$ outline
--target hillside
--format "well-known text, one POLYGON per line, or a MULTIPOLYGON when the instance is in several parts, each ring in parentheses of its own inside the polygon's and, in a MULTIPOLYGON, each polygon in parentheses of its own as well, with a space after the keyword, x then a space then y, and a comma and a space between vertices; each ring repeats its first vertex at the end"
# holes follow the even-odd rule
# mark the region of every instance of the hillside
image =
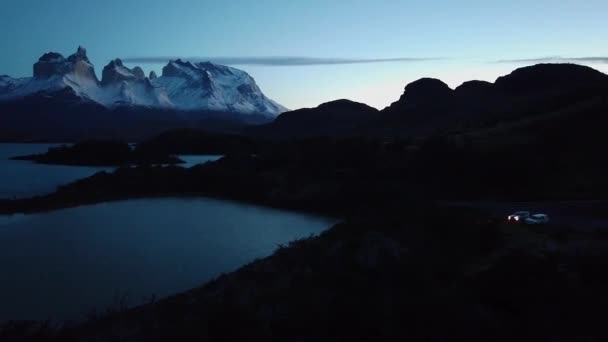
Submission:
MULTIPOLYGON (((424 78, 408 84, 399 100, 379 112, 371 108, 348 101, 334 101, 312 108, 283 113, 272 123, 258 127, 247 128, 244 133, 259 137, 287 140, 292 139, 322 137, 361 137, 414 139, 449 134, 457 134, 497 128, 507 125, 521 124, 537 118, 547 118, 554 114, 571 112, 597 105, 608 97, 608 76, 591 68, 573 64, 541 64, 517 69, 508 75, 498 78, 495 83, 479 81, 468 81, 453 90, 440 80, 424 78)), ((592 126, 597 117, 590 117, 589 120, 579 119, 588 122, 592 126)))

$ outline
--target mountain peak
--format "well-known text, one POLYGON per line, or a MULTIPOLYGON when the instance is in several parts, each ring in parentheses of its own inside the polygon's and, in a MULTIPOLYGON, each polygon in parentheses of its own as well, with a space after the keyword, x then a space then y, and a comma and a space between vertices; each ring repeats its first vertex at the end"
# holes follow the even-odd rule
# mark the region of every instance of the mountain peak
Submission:
POLYGON ((81 46, 78 46, 77 51, 69 57, 67 58, 74 62, 77 61, 83 61, 90 62, 87 56, 87 52, 85 48, 81 46))
POLYGON ((460 95, 471 96, 481 96, 485 94, 489 94, 495 90, 494 84, 490 82, 477 80, 472 80, 474 81, 469 81, 465 82, 459 86, 455 89, 455 93, 460 95))
POLYGON ((349 109, 369 109, 373 111, 377 111, 376 109, 367 105, 368 104, 361 103, 346 99, 340 99, 328 102, 318 105, 317 109, 329 110, 334 109, 346 110, 349 109))
POLYGON ((148 79, 140 66, 128 68, 121 59, 114 59, 103 68, 101 82, 97 79, 93 64, 88 60, 86 48, 79 46, 76 52, 66 58, 57 52, 48 52, 42 55, 33 66, 34 79, 22 79, 0 78, 0 100, 7 100, 21 98, 40 93, 54 96, 65 90, 71 90, 74 96, 85 102, 94 102, 109 108, 120 106, 140 106, 198 112, 221 112, 239 114, 250 114, 273 117, 285 111, 285 108, 266 97, 261 91, 252 77, 242 70, 208 62, 194 63, 180 59, 170 61, 163 69, 162 77, 158 77, 153 71, 148 79))
POLYGON ((53 52, 49 52, 47 53, 46 53, 41 56, 38 61, 43 62, 51 62, 64 61, 65 59, 65 57, 59 53, 53 52))
POLYGON ((442 92, 446 93, 451 91, 448 85, 442 81, 438 79, 432 78, 422 78, 409 84, 405 88, 405 93, 420 92, 428 93, 435 92, 442 92))
POLYGON ((343 99, 333 101, 321 104, 315 108, 306 108, 285 112, 278 116, 276 120, 268 124, 252 128, 247 132, 252 135, 275 139, 294 139, 326 137, 333 137, 337 136, 344 137, 350 136, 360 128, 368 124, 378 117, 380 111, 365 104, 343 99))
POLYGON ((429 78, 423 78, 409 84, 406 86, 403 94, 398 101, 393 103, 389 108, 409 108, 420 107, 428 105, 435 105, 451 98, 454 92, 449 86, 439 79, 429 78))
POLYGON ((230 67, 213 63, 209 61, 205 61, 207 62, 200 62, 196 64, 199 68, 209 71, 213 73, 225 75, 232 75, 235 73, 231 72, 235 69, 230 68, 230 67))
POLYGON ((179 59, 169 62, 162 70, 162 76, 156 79, 154 83, 166 89, 169 96, 175 98, 177 102, 182 104, 182 108, 189 109, 203 106, 213 110, 224 111, 232 111, 248 113, 260 113, 273 116, 287 110, 266 97, 261 91, 252 77, 244 71, 230 67, 209 62, 193 63, 179 59))
POLYGON ((109 64, 104 67, 102 74, 102 84, 107 85, 113 83, 124 81, 139 80, 145 79, 145 75, 143 70, 139 67, 137 67, 130 69, 123 64, 122 60, 117 58, 117 59, 112 60, 109 64))
POLYGON ((178 77, 185 78, 190 80, 194 80, 202 78, 205 71, 197 67, 190 62, 185 62, 180 59, 169 61, 169 63, 162 69, 162 77, 178 77))
POLYGON ((124 65, 121 59, 117 58, 115 59, 110 61, 107 67, 123 67, 124 65))
POLYGON ((134 76, 138 79, 142 80, 146 77, 144 72, 142 68, 138 66, 136 66, 132 69, 131 70, 134 76))
POLYGON ((57 52, 49 52, 44 54, 39 58, 38 62, 33 65, 33 73, 35 78, 44 79, 56 76, 62 76, 68 74, 74 74, 80 77, 88 78, 97 82, 93 66, 90 62, 86 54, 86 49, 79 46, 76 52, 68 57, 67 59, 57 52))
POLYGON ((54 52, 49 52, 44 54, 39 58, 38 62, 33 65, 33 73, 34 77, 39 78, 48 78, 54 75, 59 74, 63 74, 68 72, 68 66, 65 59, 61 54, 54 52))
POLYGON ((557 64, 540 64, 519 68, 508 75, 500 77, 496 80, 495 85, 503 91, 511 93, 523 93, 537 90, 566 89, 570 89, 582 86, 591 86, 601 82, 608 82, 608 76, 590 67, 575 64, 565 63, 559 63, 557 64))

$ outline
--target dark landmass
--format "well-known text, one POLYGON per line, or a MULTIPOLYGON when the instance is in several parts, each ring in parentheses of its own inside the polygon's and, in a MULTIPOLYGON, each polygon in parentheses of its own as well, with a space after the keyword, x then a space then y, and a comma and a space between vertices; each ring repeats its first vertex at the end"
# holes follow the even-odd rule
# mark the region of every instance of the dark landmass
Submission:
POLYGON ((314 139, 277 143, 262 143, 247 145, 241 153, 230 153, 217 162, 188 169, 173 167, 145 167, 120 169, 113 173, 102 173, 63 187, 53 194, 32 199, 7 200, 0 203, 0 211, 5 213, 42 210, 115 199, 148 196, 199 194, 294 208, 315 210, 319 208, 358 211, 360 207, 374 206, 411 199, 536 201, 541 200, 602 200, 608 198, 608 182, 603 171, 608 159, 603 150, 608 142, 603 132, 605 116, 595 111, 588 113, 582 111, 575 115, 569 115, 552 120, 534 121, 506 128, 429 138, 423 140, 373 139, 314 139))
POLYGON ((135 151, 146 154, 151 153, 192 155, 211 155, 244 154, 246 155, 258 153, 267 142, 241 135, 233 134, 224 134, 205 130, 189 129, 179 129, 165 132, 153 138, 137 144, 135 151))
POLYGON ((133 150, 128 143, 109 141, 86 141, 72 145, 64 145, 57 147, 50 147, 46 153, 13 157, 14 160, 28 160, 46 164, 89 166, 120 166, 135 165, 158 164, 178 164, 184 162, 176 157, 169 154, 147 151, 133 150))
POLYGON ((322 137, 346 137, 358 135, 359 130, 362 126, 375 120, 379 115, 379 110, 366 105, 347 100, 339 100, 323 104, 315 108, 306 108, 284 113, 278 116, 273 122, 263 125, 249 127, 244 130, 244 134, 268 139, 279 140, 308 139, 322 137))
POLYGON ((541 65, 516 71, 494 83, 470 82, 453 91, 438 80, 424 79, 409 85, 401 99, 387 109, 370 115, 357 113, 351 125, 343 122, 348 117, 342 109, 366 112, 362 105, 341 101, 317 108, 283 114, 274 124, 244 130, 244 136, 214 134, 191 130, 170 132, 142 145, 143 150, 179 153, 201 151, 226 154, 221 160, 187 169, 176 166, 121 168, 111 173, 104 172, 62 187, 53 194, 29 199, 0 201, 0 213, 34 212, 103 201, 148 196, 210 196, 338 216, 345 221, 319 236, 301 240, 279 248, 272 257, 264 258, 191 291, 133 309, 119 308, 75 325, 56 328, 37 322, 13 322, 0 329, 0 339, 20 341, 26 339, 69 341, 152 341, 197 339, 209 341, 259 340, 276 341, 471 340, 517 340, 556 341, 587 337, 591 340, 605 340, 604 313, 607 302, 608 235, 605 229, 590 229, 579 221, 557 222, 537 227, 505 224, 503 208, 516 201, 533 201, 548 206, 561 201, 596 200, 582 212, 605 219, 608 182, 605 176, 608 114, 607 76, 586 67, 567 65, 541 65), (317 129, 315 123, 334 112, 334 129, 317 129), (478 203, 504 203, 491 208, 478 203), (311 123, 298 116, 310 115, 311 123), (279 128, 291 133, 274 134, 279 128))
POLYGON ((608 90, 608 75, 588 67, 571 64, 542 64, 518 69, 508 75, 501 77, 494 83, 479 81, 467 82, 453 90, 440 80, 424 78, 407 85, 400 99, 381 111, 377 111, 365 105, 343 100, 331 102, 312 109, 304 109, 281 114, 274 122, 264 125, 244 129, 245 134, 269 139, 284 140, 303 138, 336 137, 364 137, 413 139, 464 133, 525 123, 531 120, 549 120, 571 115, 579 116, 582 111, 594 111, 600 114, 605 113, 608 90))
POLYGON ((76 96, 71 90, 65 89, 63 94, 37 94, 22 99, 10 101, 0 101, 0 142, 70 142, 94 139, 136 142, 144 141, 168 130, 185 128, 202 129, 220 133, 239 133, 246 125, 267 123, 270 119, 266 116, 206 111, 190 112, 185 113, 168 110, 124 106, 110 109, 96 103, 84 101, 76 96))

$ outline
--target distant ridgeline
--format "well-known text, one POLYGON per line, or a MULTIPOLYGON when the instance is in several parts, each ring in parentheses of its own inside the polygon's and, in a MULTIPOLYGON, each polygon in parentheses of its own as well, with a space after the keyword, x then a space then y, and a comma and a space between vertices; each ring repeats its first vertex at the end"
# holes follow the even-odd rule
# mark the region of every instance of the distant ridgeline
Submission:
POLYGON ((76 53, 66 58, 54 52, 44 54, 34 66, 34 77, 18 79, 0 75, 0 141, 77 141, 96 138, 141 141, 168 130, 188 128, 241 135, 268 140, 287 140, 325 137, 334 138, 359 137, 389 139, 414 139, 435 136, 465 136, 469 139, 501 138, 513 142, 529 142, 531 138, 540 139, 547 135, 575 137, 580 134, 584 137, 602 126, 608 93, 608 76, 591 68, 573 64, 541 64, 518 69, 492 83, 481 81, 469 81, 454 89, 437 79, 424 78, 407 85, 401 98, 383 110, 347 100, 338 100, 315 107, 289 111, 264 95, 251 76, 240 70, 208 62, 192 63, 180 60, 169 61, 159 77, 153 72, 147 77, 140 67, 128 68, 117 58, 103 68, 101 81, 97 79, 94 68, 82 47, 76 53))
POLYGON ((17 79, 0 75, 0 141, 46 140, 80 140, 90 138, 111 138, 140 139, 171 128, 200 127, 222 131, 233 131, 247 124, 268 122, 286 109, 264 95, 252 77, 243 71, 233 68, 208 62, 192 63, 177 59, 168 63, 159 77, 152 71, 148 78, 140 67, 128 68, 117 58, 103 68, 102 79, 98 79, 84 48, 79 47, 77 52, 66 58, 59 53, 51 52, 45 54, 33 65, 33 77, 17 79))
MULTIPOLYGON (((547 124, 554 129, 560 129, 558 121, 564 123, 569 120, 578 121, 592 130, 603 119, 593 115, 606 111, 608 98, 608 76, 589 67, 571 64, 542 64, 518 69, 506 76, 501 77, 494 83, 479 81, 466 82, 453 90, 440 80, 424 78, 407 85, 400 99, 381 111, 365 105, 346 100, 341 100, 323 104, 316 108, 298 110, 281 114, 271 123, 247 129, 247 135, 282 140, 295 138, 340 137, 418 138, 422 137, 475 132, 481 135, 491 129, 494 133, 502 132, 506 138, 515 129, 516 137, 537 126, 547 124)), ((577 133, 569 130, 569 135, 577 133)))

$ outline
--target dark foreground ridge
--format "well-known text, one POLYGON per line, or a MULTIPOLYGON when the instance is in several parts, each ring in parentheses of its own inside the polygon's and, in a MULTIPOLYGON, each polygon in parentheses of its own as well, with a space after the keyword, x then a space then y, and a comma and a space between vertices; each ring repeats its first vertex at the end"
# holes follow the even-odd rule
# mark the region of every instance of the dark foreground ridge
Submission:
POLYGON ((605 337, 602 313, 608 300, 605 290, 608 280, 603 270, 608 264, 607 246, 608 236, 599 234, 581 235, 568 227, 531 229, 523 226, 506 225, 477 211, 419 205, 403 206, 399 211, 378 211, 373 219, 339 224, 318 237, 295 241, 278 249, 273 256, 259 260, 188 292, 130 310, 119 308, 89 319, 86 323, 56 329, 44 324, 32 322, 8 323, 0 333, 3 341, 37 340, 42 341, 159 341, 198 339, 208 341, 267 340, 336 341, 469 339, 474 341, 526 339, 536 335, 536 340, 546 341, 579 336, 605 337))
POLYGON ((122 168, 112 173, 101 173, 61 188, 51 195, 31 199, 0 202, 3 212, 29 212, 131 197, 205 195, 335 215, 346 220, 320 237, 301 240, 279 249, 272 257, 258 261, 192 291, 135 309, 120 308, 77 325, 54 329, 39 323, 18 322, 4 326, 6 341, 36 338, 40 340, 75 341, 101 340, 160 341, 194 337, 210 341, 243 340, 299 340, 308 341, 466 338, 470 340, 502 340, 539 335, 545 340, 560 336, 604 336, 601 310, 608 301, 605 290, 608 280, 603 270, 608 264, 608 237, 604 230, 584 230, 577 226, 551 225, 535 229, 525 226, 505 225, 503 220, 482 211, 434 205, 434 199, 533 199, 558 200, 568 198, 606 198, 606 189, 596 177, 576 184, 553 182, 595 170, 583 153, 579 169, 556 168, 542 159, 533 168, 520 160, 537 154, 526 155, 501 145, 489 159, 486 146, 464 145, 456 139, 431 139, 423 143, 320 139, 265 146, 255 154, 231 154, 218 161, 186 169, 174 166, 122 168))

